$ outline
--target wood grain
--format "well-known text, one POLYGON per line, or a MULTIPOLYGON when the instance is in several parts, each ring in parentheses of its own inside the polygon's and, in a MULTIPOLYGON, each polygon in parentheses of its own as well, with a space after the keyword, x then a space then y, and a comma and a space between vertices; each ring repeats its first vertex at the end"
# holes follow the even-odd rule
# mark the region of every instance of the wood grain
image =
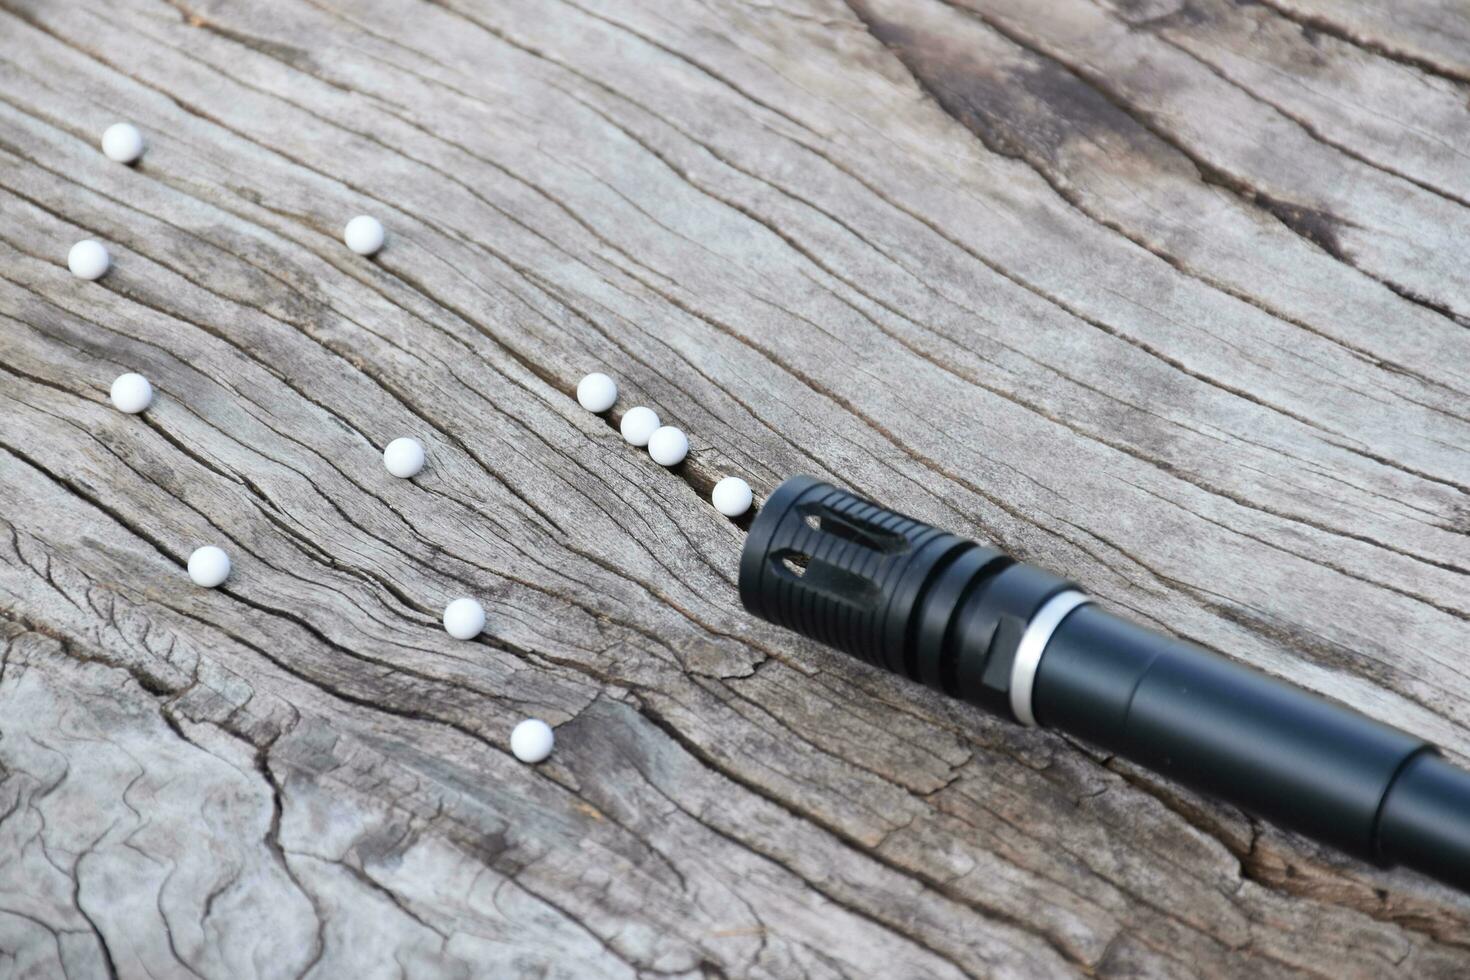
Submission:
POLYGON ((1019 730, 748 618, 734 592, 743 531, 706 502, 715 479, 739 473, 763 496, 793 472, 816 474, 1075 578, 1105 603, 1470 755, 1470 67, 1459 5, 1202 0, 670 0, 261 2, 0 0, 0 975, 65 976, 1463 976, 1470 968, 1470 900, 1417 876, 1353 862, 1057 735, 1019 730), (619 412, 646 403, 691 434, 690 461, 666 472, 618 438, 619 412), (557 752, 534 769, 507 754, 509 728, 528 715, 557 725, 557 752), (437 623, 447 599, 480 596, 490 624, 476 643, 450 641, 437 623), (181 565, 204 542, 230 550, 236 571, 218 591, 192 588, 181 565), (101 129, 120 118, 140 125, 150 148, 131 169, 96 152, 101 129), (386 476, 380 447, 406 433, 426 442, 430 467, 412 482, 386 476), (570 393, 595 368, 615 374, 623 393, 609 420, 587 415, 570 393), (141 417, 111 410, 106 387, 124 369, 143 372, 159 394, 141 417), (69 276, 65 250, 88 235, 108 243, 115 268, 96 284, 69 276), (340 227, 358 212, 384 220, 389 244, 371 261, 343 248, 340 227))

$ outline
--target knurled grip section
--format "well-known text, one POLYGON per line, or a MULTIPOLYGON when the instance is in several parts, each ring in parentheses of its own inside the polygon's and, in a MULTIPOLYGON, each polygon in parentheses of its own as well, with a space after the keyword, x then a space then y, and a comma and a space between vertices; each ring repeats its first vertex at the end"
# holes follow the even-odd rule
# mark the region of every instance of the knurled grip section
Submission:
POLYGON ((783 483, 765 503, 752 526, 742 557, 740 580, 741 601, 752 613, 868 662, 1004 714, 1009 714, 1010 668, 1028 618, 1050 597, 1072 585, 1052 575, 1014 562, 1000 552, 950 534, 809 477, 796 477, 783 483))
POLYGON ((925 579, 930 568, 967 542, 808 477, 784 482, 762 507, 742 556, 740 587, 743 604, 757 615, 878 666, 887 666, 888 622, 906 621, 917 595, 908 583, 925 579))

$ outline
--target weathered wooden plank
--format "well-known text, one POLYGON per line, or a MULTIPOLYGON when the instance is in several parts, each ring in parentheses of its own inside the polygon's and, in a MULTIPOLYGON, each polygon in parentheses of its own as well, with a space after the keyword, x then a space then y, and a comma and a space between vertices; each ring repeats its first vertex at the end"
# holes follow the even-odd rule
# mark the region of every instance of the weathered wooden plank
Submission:
POLYGON ((1470 184, 1465 177, 1462 151, 1467 123, 1461 85, 1380 57, 1364 57, 1360 46, 1287 17, 1266 4, 1243 11, 1228 3, 1203 2, 1177 5, 1174 10, 1138 9, 1121 14, 1136 28, 1148 30, 1197 58, 1203 66, 1300 126, 1310 136, 1355 159, 1463 204, 1470 200, 1470 184))
POLYGON ((1436 0, 1407 7, 1382 3, 1364 3, 1344 7, 1315 0, 1265 0, 1269 5, 1314 31, 1341 38, 1391 60, 1405 64, 1426 74, 1461 82, 1470 81, 1470 64, 1467 60, 1467 42, 1470 32, 1466 30, 1463 10, 1457 3, 1436 0))
POLYGON ((737 471, 763 494, 792 471, 821 474, 1065 572, 1111 603, 1470 754, 1464 645, 1470 610, 1470 352, 1464 325, 1464 82, 1433 49, 1373 26, 1370 7, 1331 13, 1332 31, 1291 5, 926 2, 434 4, 32 4, 0 2, 0 400, 7 423, 0 440, 3 789, 17 857, 3 873, 4 941, 18 971, 236 974, 861 975, 1257 974, 1460 975, 1469 959, 1470 902, 1418 877, 1371 870, 1050 734, 1019 732, 762 625, 740 612, 732 583, 743 534, 702 499, 715 478, 737 471), (592 367, 612 370, 625 395, 689 429, 695 450, 680 472, 658 469, 568 394, 592 367), (534 770, 508 758, 506 733, 528 713, 558 724, 558 753, 534 770), (234 551, 237 574, 217 593, 189 588, 179 564, 205 540, 234 551), (445 599, 480 595, 491 618, 481 643, 457 644, 436 627, 445 599), (147 415, 124 418, 106 406, 105 387, 123 369, 143 370, 160 392, 147 415), (96 135, 118 117, 144 127, 151 150, 134 169, 98 157, 96 135), (385 477, 378 450, 405 432, 429 444, 431 467, 411 484, 385 477), (59 260, 85 234, 108 241, 116 268, 95 285, 72 280, 59 260), (370 263, 341 248, 340 225, 362 211, 386 221, 390 245, 370 263), (43 897, 12 903, 39 858, 43 897))

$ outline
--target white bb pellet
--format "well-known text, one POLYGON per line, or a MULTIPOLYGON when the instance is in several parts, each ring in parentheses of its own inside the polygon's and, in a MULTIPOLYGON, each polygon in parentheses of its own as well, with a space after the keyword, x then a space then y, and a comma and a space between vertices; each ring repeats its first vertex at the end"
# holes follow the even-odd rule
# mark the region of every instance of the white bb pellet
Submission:
POLYGON ((650 408, 643 406, 630 408, 623 416, 620 423, 620 430, 623 437, 629 444, 639 447, 646 447, 651 436, 661 425, 658 415, 650 408))
POLYGON ((675 466, 685 459, 689 448, 688 439, 680 429, 672 426, 661 426, 653 432, 648 441, 648 451, 655 462, 667 467, 675 466))
POLYGON ((426 457, 422 444, 417 440, 409 437, 400 437, 390 442, 384 451, 383 457, 386 468, 394 477, 409 478, 418 474, 424 468, 426 457))
POLYGON ((576 396, 583 408, 594 413, 602 413, 613 405, 617 396, 617 387, 612 378, 602 372, 593 372, 582 378, 577 387, 576 396))
POLYGON ((344 242, 353 252, 366 256, 375 254, 384 245, 385 233, 382 224, 372 216, 360 215, 349 220, 344 230, 344 242))
POLYGON ((148 408, 153 398, 153 390, 148 380, 139 373, 125 373, 116 378, 110 389, 110 398, 116 409, 129 414, 137 414, 148 408))
POLYGON ((195 584, 208 588, 216 587, 225 581, 231 570, 231 563, 227 554, 218 547, 210 545, 198 548, 192 552, 188 561, 188 574, 195 584))
POLYGON ((125 122, 118 122, 110 126, 104 131, 101 142, 101 147, 105 155, 115 161, 130 164, 140 158, 145 148, 143 136, 136 126, 125 122))
POLYGON ((527 719, 517 724, 512 732, 510 742, 512 752, 519 761, 531 764, 539 763, 549 756, 554 744, 554 731, 545 721, 537 719, 527 719))
POLYGON ((711 500, 714 507, 722 514, 728 517, 739 517, 748 511, 753 501, 753 493, 744 479, 732 476, 724 478, 717 482, 712 491, 711 500))
POLYGON ((96 280, 106 273, 110 266, 110 256, 105 246, 95 240, 87 239, 78 242, 69 250, 67 261, 69 269, 75 276, 87 280, 96 280))
POLYGON ((481 633, 484 627, 486 618, 483 608, 476 600, 469 598, 458 598, 449 603, 445 610, 443 618, 444 629, 454 638, 464 640, 472 639, 481 633))

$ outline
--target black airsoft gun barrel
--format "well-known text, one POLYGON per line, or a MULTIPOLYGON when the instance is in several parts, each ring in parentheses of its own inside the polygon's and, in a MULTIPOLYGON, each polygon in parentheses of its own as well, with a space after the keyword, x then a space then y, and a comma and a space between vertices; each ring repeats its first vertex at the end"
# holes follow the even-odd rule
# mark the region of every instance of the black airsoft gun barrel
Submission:
POLYGON ((1077 585, 988 547, 945 532, 808 477, 794 477, 776 489, 753 522, 741 561, 739 585, 742 602, 752 614, 1018 722, 1066 731, 1205 793, 1385 867, 1401 864, 1470 891, 1470 774, 1449 764, 1426 741, 1188 643, 1142 628, 1093 605, 1077 585))

